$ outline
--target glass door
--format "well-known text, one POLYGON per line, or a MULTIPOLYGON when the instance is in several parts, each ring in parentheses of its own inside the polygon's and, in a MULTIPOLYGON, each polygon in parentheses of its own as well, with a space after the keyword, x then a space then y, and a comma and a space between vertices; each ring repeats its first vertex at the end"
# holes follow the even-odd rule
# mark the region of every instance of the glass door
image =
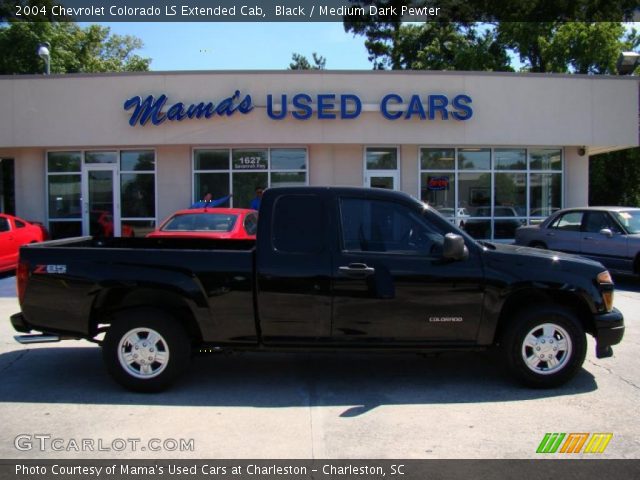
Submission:
POLYGON ((391 172, 375 172, 377 173, 368 172, 365 179, 367 187, 376 188, 381 188, 393 190, 398 190, 398 172, 391 172))
POLYGON ((364 186, 372 188, 381 188, 395 190, 399 190, 399 154, 397 147, 365 147, 364 170, 364 186))
POLYGON ((82 182, 83 214, 83 235, 87 235, 99 237, 108 237, 121 236, 120 219, 119 188, 117 165, 103 164, 85 165, 82 182))

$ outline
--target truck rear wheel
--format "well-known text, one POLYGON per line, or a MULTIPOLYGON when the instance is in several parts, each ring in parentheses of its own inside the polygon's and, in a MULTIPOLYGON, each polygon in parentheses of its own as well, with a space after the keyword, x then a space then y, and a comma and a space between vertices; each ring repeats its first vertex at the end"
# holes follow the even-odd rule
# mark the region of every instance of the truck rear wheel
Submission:
POLYGON ((536 388, 548 388, 562 385, 574 376, 582 366, 586 355, 586 339, 584 330, 572 312, 559 306, 545 306, 521 313, 506 329, 502 339, 502 347, 506 362, 512 373, 525 385, 536 388))
POLYGON ((174 318, 162 311, 151 309, 135 309, 118 314, 106 334, 103 346, 103 357, 108 371, 115 380, 127 389, 140 392, 156 392, 167 388, 182 372, 190 361, 190 341, 186 332, 174 318))

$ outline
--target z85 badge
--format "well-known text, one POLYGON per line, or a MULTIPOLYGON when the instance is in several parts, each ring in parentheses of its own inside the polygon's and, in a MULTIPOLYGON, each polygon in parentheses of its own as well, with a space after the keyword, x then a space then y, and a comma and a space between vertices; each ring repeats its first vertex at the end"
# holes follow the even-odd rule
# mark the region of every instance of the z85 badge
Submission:
POLYGON ((36 265, 33 274, 67 274, 67 266, 63 264, 59 265, 36 265))

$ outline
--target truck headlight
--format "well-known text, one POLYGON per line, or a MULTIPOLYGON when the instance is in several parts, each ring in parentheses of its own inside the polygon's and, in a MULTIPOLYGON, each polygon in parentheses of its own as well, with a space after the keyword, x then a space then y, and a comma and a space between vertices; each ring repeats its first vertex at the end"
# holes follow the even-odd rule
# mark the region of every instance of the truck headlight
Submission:
POLYGON ((603 299, 605 306, 607 312, 611 312, 613 308, 614 291, 613 286, 613 281, 609 271, 605 271, 597 274, 597 281, 600 286, 607 286, 607 288, 601 290, 603 299))

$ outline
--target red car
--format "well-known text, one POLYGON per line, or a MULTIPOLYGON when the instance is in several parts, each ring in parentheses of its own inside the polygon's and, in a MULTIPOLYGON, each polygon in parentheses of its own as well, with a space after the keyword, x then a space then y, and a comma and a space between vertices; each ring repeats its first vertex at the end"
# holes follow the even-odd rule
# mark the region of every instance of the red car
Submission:
MULTIPOLYGON (((91 226, 91 232, 97 236, 108 237, 114 237, 114 226, 113 217, 110 212, 101 210, 96 210, 91 212, 90 216, 91 226)), ((122 226, 121 237, 134 237, 135 233, 132 227, 123 223, 122 226)))
POLYGON ((257 227, 258 212, 254 210, 234 208, 198 208, 178 211, 162 223, 158 229, 146 236, 150 238, 200 238, 223 239, 255 240, 257 227))
POLYGON ((22 245, 44 241, 48 238, 48 232, 42 225, 36 224, 11 215, 4 214, 0 214, 0 272, 10 271, 17 267, 19 249, 22 245))

